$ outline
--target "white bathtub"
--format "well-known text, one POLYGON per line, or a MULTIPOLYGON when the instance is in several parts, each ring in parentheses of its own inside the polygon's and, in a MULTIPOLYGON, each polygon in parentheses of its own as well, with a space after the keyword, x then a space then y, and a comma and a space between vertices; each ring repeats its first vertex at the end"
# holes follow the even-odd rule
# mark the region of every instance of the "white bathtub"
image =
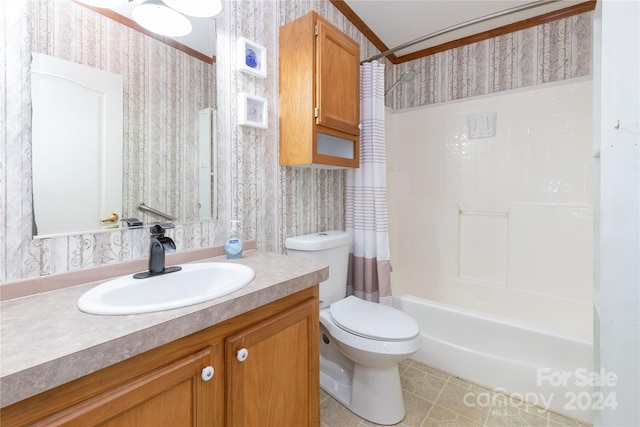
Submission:
MULTIPOLYGON (((597 403, 597 395, 588 384, 593 378, 592 343, 582 337, 571 337, 564 332, 555 332, 547 325, 539 325, 486 314, 407 295, 393 296, 393 305, 413 317, 419 324, 422 337, 422 346, 412 359, 468 380, 521 398, 533 404, 588 422, 592 420, 590 408, 597 403)), ((468 404, 481 404, 487 400, 481 396, 470 396, 468 404)))

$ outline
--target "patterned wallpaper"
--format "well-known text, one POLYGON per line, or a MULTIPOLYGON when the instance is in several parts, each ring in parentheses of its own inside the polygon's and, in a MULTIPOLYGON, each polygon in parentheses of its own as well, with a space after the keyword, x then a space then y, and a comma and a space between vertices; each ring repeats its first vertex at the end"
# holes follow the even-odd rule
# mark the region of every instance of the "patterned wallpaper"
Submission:
POLYGON ((328 229, 344 229, 344 171, 303 168, 282 168, 278 166, 278 124, 277 35, 279 27, 311 11, 315 10, 359 43, 363 59, 379 52, 329 1, 318 0, 298 1, 276 1, 254 0, 225 2, 225 9, 218 25, 217 85, 218 89, 218 108, 230 112, 222 138, 231 142, 231 161, 232 178, 231 183, 232 217, 242 221, 246 235, 257 237, 259 249, 282 252, 286 237, 328 229), (242 91, 268 98, 270 127, 267 131, 238 127, 236 114, 237 93, 242 91), (267 79, 259 79, 237 72, 235 66, 237 59, 235 43, 240 35, 267 47, 267 79))
MULTIPOLYGON (((0 283, 138 258, 147 256, 148 234, 142 229, 31 240, 31 145, 29 51, 34 50, 122 73, 135 84, 129 90, 141 92, 143 98, 132 98, 125 107, 125 138, 129 152, 128 174, 137 177, 132 181, 137 200, 142 195, 151 203, 165 203, 165 195, 174 180, 155 193, 149 189, 152 172, 140 174, 141 164, 179 159, 174 175, 189 169, 192 150, 188 145, 177 150, 168 142, 174 139, 192 139, 186 124, 194 112, 185 106, 207 106, 213 101, 217 109, 217 142, 219 151, 219 221, 180 223, 171 233, 180 251, 223 243, 230 218, 241 220, 243 237, 257 239, 259 250, 282 252, 285 237, 332 228, 344 229, 344 171, 303 168, 282 168, 278 166, 277 65, 277 31, 280 26, 314 9, 361 44, 362 59, 379 53, 328 0, 242 0, 225 2, 222 14, 217 17, 217 57, 215 65, 208 66, 66 0, 17 0, 0 5, 5 25, 0 31, 6 42, 1 72, 7 82, 0 114, 0 125, 5 129, 0 154, 0 180, 3 190, 0 196, 0 283), (236 39, 243 36, 267 47, 267 78, 260 79, 237 71, 236 39), (238 92, 247 92, 268 99, 268 130, 237 126, 238 92), (159 158, 148 154, 148 140, 160 143, 159 158), (134 58, 147 58, 145 70, 133 68, 134 58), (172 92, 165 102, 156 97, 159 90, 172 92), (106 53, 106 45, 118 47, 115 54, 106 53), (152 106, 147 109, 139 100, 146 99, 152 106)), ((591 59, 591 13, 392 67, 387 61, 387 87, 408 67, 420 72, 411 84, 401 85, 387 101, 391 107, 399 109, 590 74, 591 59)), ((185 191, 168 202, 167 210, 183 211, 192 205, 185 191)))
POLYGON ((387 101, 394 110, 416 107, 497 92, 590 75, 592 63, 592 13, 589 12, 450 50, 395 66, 390 84, 406 71, 412 69, 417 72, 416 78, 406 84, 400 84, 387 101))

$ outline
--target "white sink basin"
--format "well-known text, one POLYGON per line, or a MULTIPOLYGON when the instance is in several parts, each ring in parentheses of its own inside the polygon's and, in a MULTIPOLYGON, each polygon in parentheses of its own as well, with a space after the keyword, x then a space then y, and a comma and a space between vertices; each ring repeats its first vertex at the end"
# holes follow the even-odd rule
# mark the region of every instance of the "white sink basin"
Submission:
POLYGON ((253 280, 255 274, 252 268, 241 264, 222 262, 183 264, 180 271, 142 279, 135 279, 132 274, 105 282, 86 292, 79 298, 77 305, 80 310, 91 314, 112 315, 138 314, 179 308, 203 302, 229 294, 244 287, 253 280))

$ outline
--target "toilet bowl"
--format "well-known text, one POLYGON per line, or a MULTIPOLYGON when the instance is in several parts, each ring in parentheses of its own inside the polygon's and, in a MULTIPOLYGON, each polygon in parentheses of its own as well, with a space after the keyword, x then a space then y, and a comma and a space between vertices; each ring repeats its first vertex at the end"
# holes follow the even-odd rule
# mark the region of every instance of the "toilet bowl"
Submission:
POLYGON ((404 418, 405 411, 398 367, 398 363, 407 359, 419 349, 420 338, 417 324, 407 315, 393 308, 369 302, 351 296, 320 311, 320 355, 321 388, 353 412, 361 417, 379 424, 396 424, 404 418), (388 325, 387 331, 377 334, 370 328, 357 329, 356 325, 351 325, 348 329, 336 319, 343 320, 340 316, 347 314, 357 320, 358 315, 369 313, 360 319, 375 319, 388 325), (335 306, 343 302, 344 313, 336 315, 335 306), (379 308, 389 309, 386 316, 381 316, 379 308), (346 311, 355 304, 359 306, 357 311, 346 311), (403 326, 396 329, 395 334, 385 333, 392 331, 394 325, 403 326), (391 316, 387 314, 396 312, 391 316))
POLYGON ((398 367, 398 363, 412 356, 420 347, 419 325, 406 314, 395 308, 359 299, 354 296, 346 297, 346 280, 350 234, 340 231, 329 231, 285 239, 287 255, 317 260, 329 265, 329 279, 320 284, 320 384, 322 389, 357 415, 372 422, 385 425, 396 424, 404 418, 405 411, 398 367))

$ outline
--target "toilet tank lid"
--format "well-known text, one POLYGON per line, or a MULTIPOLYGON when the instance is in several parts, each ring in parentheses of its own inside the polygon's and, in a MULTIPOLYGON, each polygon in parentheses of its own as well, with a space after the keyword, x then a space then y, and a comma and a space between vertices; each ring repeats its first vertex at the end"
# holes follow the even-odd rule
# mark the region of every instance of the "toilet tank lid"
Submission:
POLYGON ((316 251, 328 249, 350 244, 351 238, 349 233, 345 231, 333 230, 316 233, 313 233, 305 235, 290 237, 285 240, 285 248, 290 249, 304 251, 316 251))

